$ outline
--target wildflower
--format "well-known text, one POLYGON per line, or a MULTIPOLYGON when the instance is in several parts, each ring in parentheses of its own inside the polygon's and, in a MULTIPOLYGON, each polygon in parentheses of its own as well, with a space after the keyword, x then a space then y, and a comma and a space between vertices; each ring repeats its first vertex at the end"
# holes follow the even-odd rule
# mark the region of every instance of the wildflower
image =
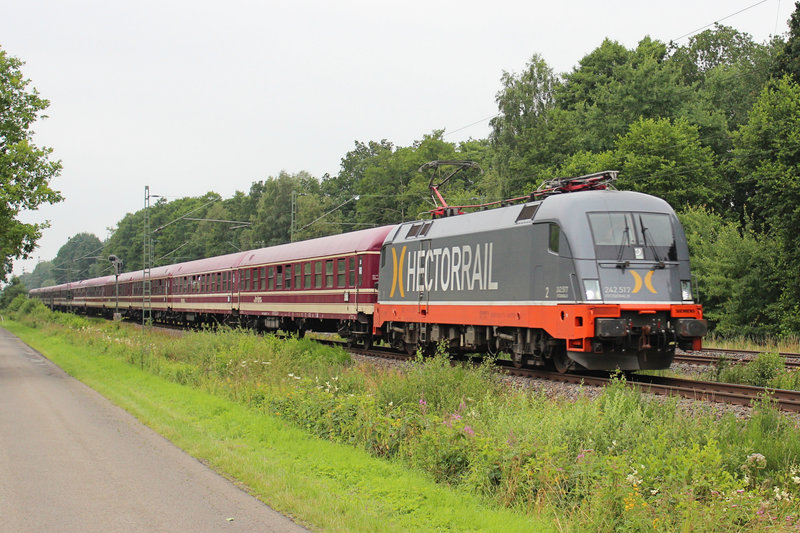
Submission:
POLYGON ((627 482, 633 485, 634 486, 636 486, 642 483, 642 479, 638 476, 638 472, 634 468, 633 472, 626 477, 627 482))
POLYGON ((759 453, 753 453, 748 456, 746 462, 745 467, 753 467, 758 469, 762 469, 766 467, 767 462, 765 456, 759 453))
POLYGON ((464 432, 468 434, 470 436, 474 436, 474 431, 470 426, 466 425, 465 427, 464 425, 464 432))
POLYGON ((787 491, 783 490, 776 486, 773 487, 774 496, 776 501, 786 500, 787 501, 791 499, 790 495, 787 491))
POLYGON ((651 495, 657 495, 659 493, 659 489, 651 489, 650 491, 651 495))

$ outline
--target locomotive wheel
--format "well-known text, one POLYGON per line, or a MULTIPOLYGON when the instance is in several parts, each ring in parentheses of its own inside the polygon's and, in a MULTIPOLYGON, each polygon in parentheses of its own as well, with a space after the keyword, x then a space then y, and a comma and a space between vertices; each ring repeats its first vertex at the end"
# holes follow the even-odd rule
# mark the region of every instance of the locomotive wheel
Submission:
POLYGON ((515 368, 522 368, 523 364, 522 358, 522 354, 514 352, 511 352, 511 356, 513 364, 515 368))
POLYGON ((551 360, 556 371, 559 373, 563 374, 572 369, 573 363, 567 356, 565 350, 558 350, 552 354, 551 360))

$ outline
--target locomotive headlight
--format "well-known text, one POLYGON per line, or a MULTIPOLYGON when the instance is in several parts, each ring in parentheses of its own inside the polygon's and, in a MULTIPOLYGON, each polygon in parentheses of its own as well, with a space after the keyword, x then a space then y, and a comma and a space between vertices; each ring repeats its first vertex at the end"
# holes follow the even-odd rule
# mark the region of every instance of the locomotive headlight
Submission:
POLYGON ((593 279, 586 279, 583 281, 585 297, 587 301, 597 301, 602 299, 602 295, 600 289, 599 280, 593 279))
POLYGON ((691 281, 683 280, 681 283, 681 292, 683 301, 692 301, 693 299, 691 281))

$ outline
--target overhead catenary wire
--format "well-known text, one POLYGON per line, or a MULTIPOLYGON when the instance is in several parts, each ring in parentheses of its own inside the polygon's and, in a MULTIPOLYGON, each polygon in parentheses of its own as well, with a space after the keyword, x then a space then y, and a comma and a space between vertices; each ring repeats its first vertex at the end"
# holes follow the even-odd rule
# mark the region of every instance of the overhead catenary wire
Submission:
POLYGON ((721 22, 751 9, 770 0, 761 0, 751 5, 733 13, 708 24, 697 29, 684 34, 672 40, 674 42, 678 41, 684 38, 692 35, 721 22))

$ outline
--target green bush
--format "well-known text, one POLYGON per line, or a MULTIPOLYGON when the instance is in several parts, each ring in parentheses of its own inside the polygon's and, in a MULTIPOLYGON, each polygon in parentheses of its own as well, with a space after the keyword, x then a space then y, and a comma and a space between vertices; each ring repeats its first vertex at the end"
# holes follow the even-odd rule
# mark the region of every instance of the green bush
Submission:
POLYGON ((24 303, 28 301, 28 297, 24 294, 20 294, 15 297, 8 305, 5 310, 11 313, 16 313, 21 307, 24 303))
POLYGON ((719 381, 729 383, 734 383, 747 384, 759 387, 765 387, 769 385, 771 381, 781 375, 785 370, 785 362, 783 357, 777 353, 769 352, 765 352, 758 355, 750 362, 746 364, 731 365, 727 367, 719 372, 719 381))

